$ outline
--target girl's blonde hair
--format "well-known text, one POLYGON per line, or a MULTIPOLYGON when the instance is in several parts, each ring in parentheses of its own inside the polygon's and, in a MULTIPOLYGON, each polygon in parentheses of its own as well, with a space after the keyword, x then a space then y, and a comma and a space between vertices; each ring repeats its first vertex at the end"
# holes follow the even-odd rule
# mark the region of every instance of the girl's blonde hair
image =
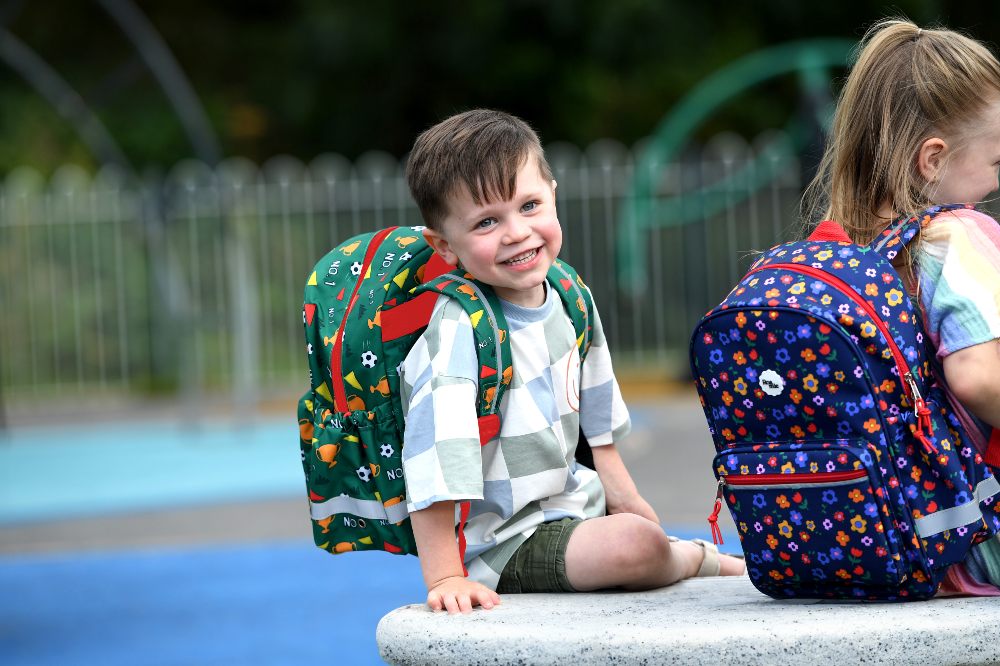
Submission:
POLYGON ((806 226, 827 218, 838 221, 855 242, 868 243, 878 235, 889 221, 879 217, 879 210, 887 203, 895 215, 919 212, 930 205, 929 184, 921 177, 916 160, 920 146, 927 139, 938 135, 959 141, 968 126, 1000 92, 1000 63, 982 43, 947 29, 921 29, 906 19, 889 19, 872 26, 859 44, 855 62, 840 95, 830 135, 817 174, 806 190, 802 204, 806 226))

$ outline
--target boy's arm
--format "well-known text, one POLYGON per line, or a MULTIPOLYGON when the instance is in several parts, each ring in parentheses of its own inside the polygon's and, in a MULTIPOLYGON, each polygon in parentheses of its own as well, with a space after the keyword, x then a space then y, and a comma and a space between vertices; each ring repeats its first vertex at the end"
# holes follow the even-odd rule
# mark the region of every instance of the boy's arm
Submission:
POLYGON ((972 346, 953 352, 943 359, 944 374, 947 384, 958 400, 975 415, 994 428, 1000 428, 1000 340, 993 340, 988 342, 972 346))
POLYGON ((612 444, 592 447, 592 451, 595 467, 605 491, 608 514, 623 513, 633 513, 644 517, 658 524, 660 521, 652 507, 639 493, 632 478, 622 460, 616 446, 612 444))
POLYGON ((477 604, 488 610, 501 601, 496 592, 477 582, 468 580, 465 576, 455 537, 455 503, 451 501, 442 501, 410 514, 411 522, 425 584, 428 590, 427 603, 432 610, 446 610, 450 613, 462 612, 467 613, 477 604))

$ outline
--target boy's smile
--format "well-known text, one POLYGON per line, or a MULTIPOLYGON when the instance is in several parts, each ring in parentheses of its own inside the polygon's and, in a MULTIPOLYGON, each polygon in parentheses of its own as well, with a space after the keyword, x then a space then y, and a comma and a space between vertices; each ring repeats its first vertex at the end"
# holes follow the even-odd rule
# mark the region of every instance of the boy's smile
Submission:
POLYGON ((428 242, 451 265, 460 265, 476 279, 492 286, 501 299, 526 307, 539 307, 545 300, 544 282, 548 271, 561 249, 562 236, 555 205, 555 181, 548 182, 542 176, 535 157, 530 154, 517 172, 515 191, 511 200, 475 203, 470 192, 462 185, 449 197, 448 214, 441 222, 439 230, 425 229, 424 234, 428 242))

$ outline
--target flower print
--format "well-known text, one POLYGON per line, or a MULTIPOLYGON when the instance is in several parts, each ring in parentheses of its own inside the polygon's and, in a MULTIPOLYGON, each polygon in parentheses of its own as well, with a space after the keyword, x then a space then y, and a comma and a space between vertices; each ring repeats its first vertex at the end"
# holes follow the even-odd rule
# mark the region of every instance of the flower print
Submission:
POLYGON ((822 524, 823 528, 827 531, 831 530, 833 526, 833 522, 828 518, 827 518, 823 520, 822 524))
POLYGON ((845 327, 849 327, 853 326, 854 321, 853 317, 847 314, 843 314, 838 318, 838 322, 845 327))
POLYGON ((860 400, 861 407, 868 409, 874 407, 874 400, 871 395, 867 395, 862 396, 860 400))
POLYGON ((819 252, 814 255, 817 260, 821 261, 825 261, 831 258, 833 254, 832 250, 828 249, 819 252))
POLYGON ((777 505, 782 508, 787 508, 791 506, 786 496, 782 494, 777 496, 775 500, 777 505))
POLYGON ((877 517, 878 513, 878 506, 874 503, 870 502, 865 504, 864 509, 866 515, 873 518, 877 517))
MULTIPOLYGON (((832 547, 829 551, 831 561, 834 560, 843 560, 843 552, 841 548, 836 547, 832 547)), ((842 532, 839 534, 843 534, 842 532)))
MULTIPOLYGON (((850 541, 850 537, 842 530, 838 530, 835 540, 843 547, 847 545, 850 541)), ((836 559, 841 559, 839 558, 833 558, 836 559)))
POLYGON ((775 355, 776 360, 782 363, 787 363, 790 359, 790 354, 786 348, 780 348, 776 350, 775 355))
POLYGON ((893 380, 886 379, 880 384, 879 390, 885 393, 890 393, 896 390, 896 384, 893 380))
POLYGON ((820 395, 817 395, 813 397, 813 403, 818 406, 822 406, 823 405, 825 401, 824 397, 820 395))
POLYGON ((719 387, 719 383, 717 379, 713 377, 709 383, 713 389, 717 389, 719 387))
POLYGON ((703 342, 705 345, 709 345, 713 344, 713 337, 710 332, 705 332, 703 336, 703 342))
POLYGON ((886 306, 882 306, 880 310, 883 319, 887 319, 891 316, 891 312, 890 308, 886 306))
POLYGON ((794 331, 787 330, 782 333, 787 344, 792 344, 796 342, 796 335, 794 331))
POLYGON ((797 439, 803 439, 805 436, 805 431, 798 425, 793 425, 789 430, 792 435, 797 439))
POLYGON ((812 333, 812 328, 807 324, 802 324, 797 327, 797 336, 800 338, 807 338, 811 337, 812 333))
POLYGON ((860 261, 856 258, 853 258, 849 260, 848 265, 850 268, 855 268, 860 265, 860 261))
POLYGON ((803 378, 803 385, 804 389, 814 393, 818 390, 819 386, 818 380, 810 373, 803 378))
POLYGON ((748 410, 752 408, 754 404, 753 401, 748 398, 743 400, 743 406, 748 410))
POLYGON ((807 455, 803 452, 799 451, 795 456, 794 460, 796 465, 800 467, 804 466, 808 460, 807 455))
POLYGON ((793 530, 790 524, 786 521, 782 521, 778 526, 778 531, 780 535, 786 539, 790 539, 793 534, 793 530))
POLYGON ((774 535, 768 534, 765 540, 769 547, 773 549, 777 547, 779 543, 774 535))
POLYGON ((769 526, 773 525, 773 517, 770 515, 765 515, 763 519, 764 524, 769 526))
POLYGON ((836 493, 831 489, 827 489, 823 491, 821 499, 826 504, 833 504, 837 502, 836 493))
POLYGON ((826 414, 828 418, 833 419, 837 417, 838 413, 835 407, 831 405, 826 408, 826 414))
POLYGON ((855 532, 863 534, 867 528, 867 522, 861 515, 856 515, 851 519, 850 524, 850 529, 855 532))
POLYGON ((730 344, 730 340, 729 336, 725 333, 720 333, 719 335, 719 339, 720 343, 724 346, 726 346, 730 344))
POLYGON ((877 285, 873 283, 868 283, 865 287, 865 295, 874 297, 879 295, 879 289, 877 285))
POLYGON ((740 329, 746 324, 747 320, 745 313, 741 312, 738 312, 735 318, 735 322, 740 329))
POLYGON ((793 465, 791 461, 786 461, 781 467, 781 474, 790 474, 794 473, 794 469, 793 465))
POLYGON ((752 367, 747 367, 745 372, 745 376, 748 382, 755 383, 758 378, 758 373, 756 369, 752 367))
POLYGON ((762 464, 758 463, 758 464, 755 469, 755 473, 758 474, 762 474, 766 472, 766 467, 762 464))
POLYGON ((746 395, 748 386, 743 377, 738 377, 733 383, 734 390, 741 395, 746 395))
POLYGON ((865 535, 861 540, 863 545, 869 548, 872 544, 873 546, 874 541, 871 536, 870 536, 865 535))
POLYGON ((814 461, 812 461, 811 463, 810 461, 809 469, 810 473, 815 473, 818 471, 819 467, 818 463, 814 461))
POLYGON ((754 528, 757 533, 761 533, 763 529, 763 525, 758 521, 754 523, 754 528))
POLYGON ((779 279, 782 284, 787 285, 792 283, 795 279, 792 275, 788 274, 782 274, 779 279))
POLYGON ((743 351, 738 351, 733 354, 733 360, 739 365, 745 365, 747 361, 743 351))
POLYGON ((876 277, 875 276, 877 271, 873 268, 869 268, 865 270, 865 275, 870 278, 876 277))
POLYGON ((726 407, 720 406, 718 409, 718 419, 723 420, 728 418, 728 411, 726 407))
POLYGON ((796 406, 792 404, 786 404, 784 407, 784 413, 789 416, 796 416, 797 412, 796 406))
POLYGON ((764 508, 766 505, 766 499, 762 493, 755 493, 752 499, 753 505, 758 508, 764 508))
POLYGON ((839 522, 843 522, 845 518, 845 514, 841 511, 838 511, 833 514, 833 519, 839 522))
POLYGON ((846 376, 844 372, 839 370, 834 372, 834 377, 837 381, 842 382, 843 382, 846 376))
POLYGON ((725 428, 720 432, 727 441, 734 441, 736 438, 731 429, 725 428))
POLYGON ((829 306, 832 302, 832 296, 829 294, 824 294, 820 299, 821 304, 825 306, 829 306))
POLYGON ((766 328, 766 323, 762 320, 757 320, 755 323, 755 327, 760 331, 764 331, 766 328))
POLYGON ((862 502, 864 500, 864 496, 858 488, 854 488, 847 495, 849 499, 856 503, 862 502))
POLYGON ((842 303, 844 304, 839 305, 837 310, 838 314, 845 315, 850 312, 850 305, 846 303, 842 303))
POLYGON ((742 335, 739 329, 733 328, 735 329, 730 329, 729 334, 730 338, 734 343, 742 339, 742 335))
POLYGON ((869 418, 863 425, 864 429, 868 432, 873 434, 881 429, 881 426, 875 418, 869 418))
POLYGON ((721 396, 722 400, 727 407, 731 405, 734 400, 733 396, 726 390, 724 390, 721 396))
POLYGON ((789 397, 796 405, 800 403, 803 397, 803 395, 796 389, 792 389, 789 393, 789 397))
POLYGON ((779 289, 775 288, 771 288, 765 292, 764 296, 769 299, 773 299, 778 297, 781 293, 779 289))
POLYGON ((796 525, 802 525, 802 515, 799 511, 793 510, 789 515, 790 520, 796 525))
POLYGON ((861 324, 859 332, 863 338, 870 338, 874 337, 877 333, 877 329, 873 323, 869 321, 866 321, 861 324))
POLYGON ((826 284, 818 280, 813 282, 809 286, 811 291, 814 295, 818 295, 822 293, 827 289, 826 284))
POLYGON ((769 562, 773 561, 773 553, 769 550, 761 552, 761 559, 765 562, 769 562))
POLYGON ((845 580, 850 580, 851 576, 845 569, 841 568, 836 571, 835 575, 845 580))
POLYGON ((769 277, 764 280, 764 285, 771 285, 774 283, 775 279, 774 277, 769 277))
POLYGON ((722 363, 723 359, 723 354, 721 349, 712 349, 709 354, 709 359, 710 363, 714 364, 718 364, 722 363))
POLYGON ((790 287, 789 286, 788 292, 792 294, 799 295, 805 292, 806 286, 804 282, 798 282, 790 287))
POLYGON ((849 422, 845 421, 839 421, 837 424, 837 429, 839 434, 845 435, 852 434, 853 430, 849 422))
POLYGON ((773 440, 778 438, 781 433, 780 429, 777 425, 773 424, 769 424, 766 428, 766 434, 768 438, 773 440))

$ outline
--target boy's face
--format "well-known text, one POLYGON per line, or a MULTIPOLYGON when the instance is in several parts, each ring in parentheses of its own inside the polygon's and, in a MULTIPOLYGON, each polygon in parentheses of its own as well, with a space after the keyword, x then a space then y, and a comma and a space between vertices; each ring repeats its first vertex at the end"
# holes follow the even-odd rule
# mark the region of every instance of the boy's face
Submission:
POLYGON ((468 190, 463 185, 449 198, 448 215, 442 220, 439 231, 425 229, 424 234, 431 246, 451 265, 459 264, 476 279, 492 286, 500 298, 521 306, 538 307, 544 302, 544 283, 548 271, 561 249, 562 236, 555 205, 555 181, 543 180, 535 156, 529 156, 518 171, 513 198, 508 201, 476 204, 468 190))

